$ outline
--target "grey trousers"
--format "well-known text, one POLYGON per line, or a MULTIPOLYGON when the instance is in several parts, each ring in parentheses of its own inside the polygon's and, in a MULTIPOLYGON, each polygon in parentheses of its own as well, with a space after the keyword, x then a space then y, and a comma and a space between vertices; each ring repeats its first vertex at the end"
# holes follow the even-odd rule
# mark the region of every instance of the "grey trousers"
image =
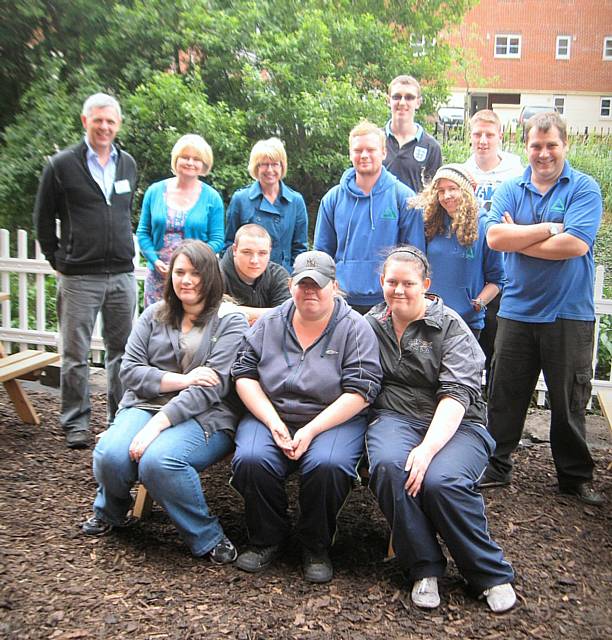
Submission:
POLYGON ((131 330, 137 298, 134 273, 115 274, 69 275, 59 274, 57 296, 57 309, 62 343, 61 404, 60 422, 65 431, 88 430, 91 411, 88 358, 94 326, 98 312, 102 314, 102 335, 105 347, 105 363, 107 378, 107 421, 111 424, 123 393, 119 372, 124 349, 131 330))

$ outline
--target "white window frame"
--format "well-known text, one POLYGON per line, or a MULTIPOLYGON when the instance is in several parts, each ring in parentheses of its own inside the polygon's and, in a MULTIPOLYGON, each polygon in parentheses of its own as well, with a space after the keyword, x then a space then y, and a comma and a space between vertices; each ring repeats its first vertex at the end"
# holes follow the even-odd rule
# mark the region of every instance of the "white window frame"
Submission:
POLYGON ((558 35, 556 39, 555 55, 556 59, 561 60, 569 60, 571 53, 571 46, 572 36, 568 35, 558 35), (566 53, 561 53, 560 48, 562 41, 566 41, 566 53))
POLYGON ((522 36, 519 34, 495 34, 494 45, 494 58, 521 59, 522 40, 522 36), (511 40, 517 40, 517 52, 510 52, 511 40), (502 46, 506 48, 504 53, 498 53, 498 46, 502 46))
POLYGON ((413 57, 420 57, 426 55, 426 39, 425 35, 418 35, 412 32, 409 37, 409 42, 412 52, 413 57))
POLYGON ((553 106, 556 111, 561 115, 565 115, 565 106, 566 96, 559 95, 555 95, 554 97, 553 95, 553 106), (557 100, 562 101, 560 108, 556 105, 557 100))
POLYGON ((601 119, 612 119, 612 96, 602 96, 600 99, 600 110, 599 114, 601 119), (604 101, 607 102, 607 107, 608 115, 602 114, 604 106, 604 101))
POLYGON ((604 37, 603 46, 603 60, 612 60, 612 36, 604 37))

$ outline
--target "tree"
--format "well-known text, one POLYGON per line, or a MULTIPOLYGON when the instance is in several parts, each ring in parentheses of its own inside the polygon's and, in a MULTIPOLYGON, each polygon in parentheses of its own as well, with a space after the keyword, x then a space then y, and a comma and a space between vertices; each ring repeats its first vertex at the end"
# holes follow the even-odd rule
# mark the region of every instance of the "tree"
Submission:
POLYGON ((126 111, 123 139, 140 164, 140 193, 153 180, 166 174, 171 146, 180 134, 195 131, 211 141, 217 159, 210 181, 227 196, 245 180, 249 149, 257 139, 277 135, 284 140, 289 155, 289 181, 313 205, 338 178, 348 163, 347 136, 352 126, 365 117, 383 125, 387 118, 386 85, 393 76, 408 72, 423 81, 426 97, 421 113, 430 112, 447 95, 446 73, 451 61, 449 47, 434 40, 441 28, 458 20, 474 0, 288 0, 282 3, 265 0, 177 0, 171 4, 163 0, 56 0, 52 7, 36 0, 26 0, 13 24, 31 23, 16 36, 20 46, 9 75, 14 78, 16 66, 27 65, 26 80, 16 88, 20 97, 17 112, 7 118, 0 155, 0 212, 11 211, 12 226, 28 225, 38 175, 46 154, 79 135, 78 104, 87 92, 105 90, 118 96, 126 111), (27 166, 20 167, 20 145, 25 145, 30 155, 27 166), (62 123, 61 135, 41 119, 49 118, 62 123), (410 47, 410 36, 429 44, 417 51, 410 47))

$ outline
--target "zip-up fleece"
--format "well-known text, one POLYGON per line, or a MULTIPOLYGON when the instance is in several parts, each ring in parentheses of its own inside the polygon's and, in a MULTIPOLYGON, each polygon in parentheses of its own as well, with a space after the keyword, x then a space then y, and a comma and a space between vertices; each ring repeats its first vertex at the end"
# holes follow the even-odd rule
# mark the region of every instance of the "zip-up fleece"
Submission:
POLYGON ((115 184, 126 180, 130 188, 119 194, 114 186, 109 205, 101 189, 89 172, 86 158, 87 146, 84 141, 52 156, 44 169, 39 185, 34 211, 34 224, 43 253, 53 268, 66 275, 77 275, 107 273, 121 273, 133 271, 134 248, 132 235, 131 212, 137 177, 136 163, 129 154, 118 149, 115 184), (56 236, 56 217, 61 221, 61 239, 56 236))
POLYGON ((120 372, 121 381, 126 390, 120 404, 121 409, 146 404, 162 395, 160 391, 161 381, 166 372, 187 373, 200 365, 214 369, 220 380, 220 384, 211 386, 192 385, 174 394, 171 400, 161 408, 173 426, 194 417, 208 435, 220 429, 233 433, 241 415, 241 405, 235 396, 230 376, 230 367, 234 360, 240 340, 248 326, 246 318, 231 305, 222 304, 217 313, 204 326, 201 342, 188 367, 184 371, 181 365, 183 354, 180 347, 180 329, 158 321, 158 314, 165 303, 161 301, 145 309, 133 329, 125 349, 120 372))
POLYGON ((263 315, 245 335, 232 370, 233 379, 246 378, 257 379, 283 421, 295 424, 304 424, 313 418, 345 392, 359 394, 371 404, 379 393, 382 374, 376 337, 368 323, 341 298, 336 298, 332 315, 327 327, 313 345, 304 351, 298 341, 291 322, 296 308, 292 299, 263 315))
POLYGON ((406 415, 416 420, 430 422, 442 397, 450 397, 459 402, 465 409, 463 421, 486 425, 486 407, 481 395, 481 383, 485 357, 472 333, 457 313, 443 304, 441 298, 428 293, 428 305, 424 318, 410 324, 402 336, 400 347, 394 330, 388 306, 384 303, 378 305, 365 316, 375 332, 379 342, 381 363, 383 371, 382 390, 374 405, 375 409, 390 410, 406 415))
POLYGON ((334 187, 323 197, 319 209, 314 238, 314 248, 325 252, 335 259, 337 277, 341 290, 346 293, 349 305, 373 305, 383 300, 379 279, 379 268, 384 259, 385 250, 400 244, 410 244, 425 251, 424 225, 421 212, 410 207, 409 201, 415 193, 384 168, 369 195, 362 192, 356 183, 356 172, 354 168, 348 169, 343 175, 339 184, 334 187))

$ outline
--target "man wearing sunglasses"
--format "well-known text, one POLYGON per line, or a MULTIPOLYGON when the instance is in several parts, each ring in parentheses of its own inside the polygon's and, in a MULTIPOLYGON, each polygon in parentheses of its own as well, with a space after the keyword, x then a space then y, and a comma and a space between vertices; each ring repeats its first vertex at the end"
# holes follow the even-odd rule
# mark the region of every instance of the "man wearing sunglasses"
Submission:
POLYGON ((421 191, 424 184, 430 180, 442 163, 441 148, 437 141, 424 131, 423 127, 414 121, 415 114, 422 102, 421 87, 413 76, 401 75, 392 80, 389 86, 389 103, 391 111, 391 118, 385 127, 387 155, 384 161, 384 167, 417 193, 421 191))

